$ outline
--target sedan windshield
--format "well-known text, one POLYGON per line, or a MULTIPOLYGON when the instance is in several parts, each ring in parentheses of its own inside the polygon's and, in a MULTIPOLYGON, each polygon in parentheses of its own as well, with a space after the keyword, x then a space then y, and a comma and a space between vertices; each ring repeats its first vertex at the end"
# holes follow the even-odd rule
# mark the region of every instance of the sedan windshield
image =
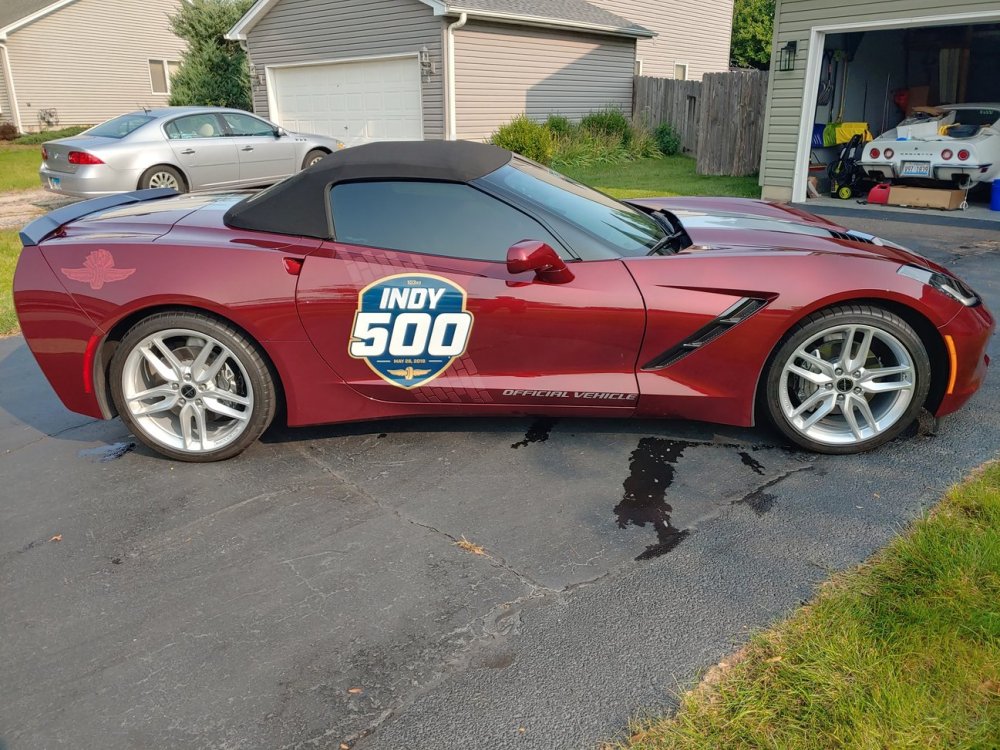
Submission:
POLYGON ((120 139, 128 135, 140 127, 156 118, 148 115, 134 114, 126 114, 107 121, 85 131, 85 135, 120 139))
POLYGON ((528 204, 544 218, 555 224, 554 228, 574 247, 585 251, 585 258, 646 255, 664 240, 665 232, 659 223, 646 214, 533 162, 515 156, 511 163, 475 181, 489 189, 520 204, 528 204))

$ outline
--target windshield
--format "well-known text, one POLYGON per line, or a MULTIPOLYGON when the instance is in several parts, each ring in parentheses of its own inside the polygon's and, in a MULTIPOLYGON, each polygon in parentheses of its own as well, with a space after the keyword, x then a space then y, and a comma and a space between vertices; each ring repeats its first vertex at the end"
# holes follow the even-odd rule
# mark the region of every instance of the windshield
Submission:
POLYGON ((477 181, 518 202, 529 204, 553 224, 555 228, 572 246, 586 251, 586 257, 605 257, 646 255, 665 238, 665 232, 653 218, 633 208, 531 161, 515 156, 511 163, 489 174, 477 181))
POLYGON ((157 118, 148 115, 136 114, 126 114, 107 121, 85 131, 84 135, 115 138, 123 138, 145 124, 157 118))

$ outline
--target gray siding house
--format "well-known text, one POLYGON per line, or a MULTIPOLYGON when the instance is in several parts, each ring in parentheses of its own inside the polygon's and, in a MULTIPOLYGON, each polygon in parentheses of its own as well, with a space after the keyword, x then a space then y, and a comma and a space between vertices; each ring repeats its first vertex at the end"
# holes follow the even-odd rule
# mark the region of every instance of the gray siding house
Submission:
POLYGON ((771 69, 760 177, 764 199, 805 201, 810 162, 817 154, 812 142, 814 127, 830 121, 867 122, 874 135, 895 125, 904 114, 892 100, 896 92, 905 91, 910 105, 1000 101, 1000 47, 996 42, 1000 32, 1000 2, 996 0, 955 0, 945 5, 937 0, 883 0, 866 3, 845 3, 841 0, 777 0, 771 69))
POLYGON ((56 126, 95 124, 143 105, 151 107, 166 106, 169 95, 169 76, 178 64, 186 44, 171 32, 167 16, 175 13, 182 0, 57 0, 3 0, 0 4, 0 122, 12 122, 22 133, 56 126))
POLYGON ((577 120, 589 111, 609 106, 631 110, 633 77, 639 64, 647 75, 699 77, 705 71, 727 69, 732 0, 722 0, 707 26, 705 16, 685 7, 694 0, 593 0, 368 0, 259 0, 226 36, 244 44, 249 54, 255 111, 289 128, 335 136, 350 144, 379 139, 457 138, 482 139, 521 111, 539 120, 554 112, 577 120), (659 38, 657 27, 696 25, 719 42, 675 49, 673 58, 660 48, 645 61, 637 50, 659 38), (672 8, 676 6, 684 24, 673 24, 672 8), (639 15, 659 22, 636 22, 639 15))

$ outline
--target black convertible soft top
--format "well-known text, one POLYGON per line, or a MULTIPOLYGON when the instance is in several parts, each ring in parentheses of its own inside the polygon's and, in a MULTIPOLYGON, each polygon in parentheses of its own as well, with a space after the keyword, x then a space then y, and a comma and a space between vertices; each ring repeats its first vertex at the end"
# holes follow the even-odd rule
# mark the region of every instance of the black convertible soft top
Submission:
POLYGON ((512 152, 498 147, 469 141, 400 141, 372 143, 342 150, 326 157, 313 166, 283 181, 232 206, 224 215, 224 224, 234 228, 327 239, 331 236, 327 200, 328 188, 339 183, 356 181, 425 179, 454 182, 469 182, 492 172, 511 162, 512 152))

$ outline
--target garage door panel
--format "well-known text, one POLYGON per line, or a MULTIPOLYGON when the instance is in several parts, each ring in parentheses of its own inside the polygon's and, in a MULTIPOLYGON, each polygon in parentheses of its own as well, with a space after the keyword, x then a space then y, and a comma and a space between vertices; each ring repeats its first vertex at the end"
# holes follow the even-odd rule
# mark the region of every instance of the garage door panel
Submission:
POLYGON ((418 140, 422 138, 422 104, 419 66, 414 58, 299 66, 274 69, 271 76, 276 121, 288 129, 319 133, 345 139, 349 144, 383 139, 418 140))

